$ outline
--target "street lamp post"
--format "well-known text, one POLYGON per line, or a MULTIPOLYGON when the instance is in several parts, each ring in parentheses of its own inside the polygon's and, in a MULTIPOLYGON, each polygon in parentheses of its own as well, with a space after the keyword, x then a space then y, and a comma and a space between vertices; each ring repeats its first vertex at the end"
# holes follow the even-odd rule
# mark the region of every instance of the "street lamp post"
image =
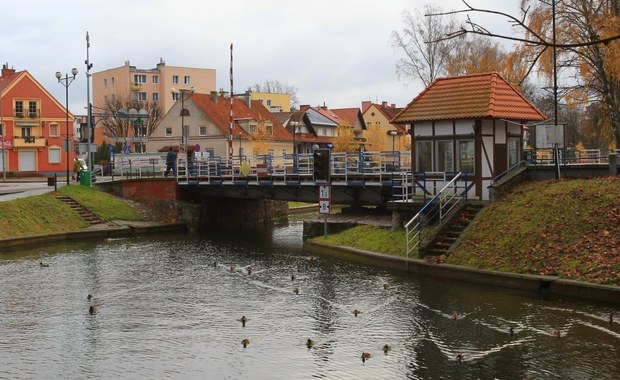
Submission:
POLYGON ((391 159, 392 172, 395 167, 395 137, 399 134, 398 131, 394 130, 387 131, 390 136, 392 136, 392 152, 391 156, 392 160, 391 159))
POLYGON ((68 186, 70 182, 70 171, 69 173, 70 164, 69 160, 70 156, 70 146, 71 146, 69 138, 69 121, 68 98, 68 89, 70 85, 75 79, 78 72, 77 68, 72 68, 71 72, 72 76, 71 78, 66 72, 64 79, 62 76, 61 72, 57 71, 55 75, 59 83, 60 83, 65 87, 66 93, 66 156, 66 182, 68 186))
POLYGON ((180 114, 181 118, 181 145, 189 146, 189 129, 185 135, 185 130, 184 117, 189 115, 189 111, 185 109, 184 104, 185 100, 188 100, 193 95, 194 91, 194 86, 189 89, 181 89, 177 90, 173 88, 171 89, 171 93, 175 96, 177 101, 180 96, 181 102, 181 110, 180 114))
POLYGON ((293 155, 293 170, 295 171, 297 166, 296 163, 296 140, 295 142, 297 128, 299 125, 300 124, 299 121, 290 121, 290 123, 293 128, 293 147, 292 151, 293 155))

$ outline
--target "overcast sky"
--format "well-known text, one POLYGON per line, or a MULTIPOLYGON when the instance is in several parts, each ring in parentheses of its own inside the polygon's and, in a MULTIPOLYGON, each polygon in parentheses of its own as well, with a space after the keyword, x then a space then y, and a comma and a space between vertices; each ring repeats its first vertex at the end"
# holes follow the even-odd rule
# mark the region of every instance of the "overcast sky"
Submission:
MULTIPOLYGON (((331 108, 359 107, 362 100, 384 101, 403 107, 423 89, 420 83, 399 81, 395 72, 396 54, 389 41, 392 31, 402 29, 402 11, 422 8, 429 0, 261 0, 234 0, 213 2, 208 0, 106 0, 71 1, 25 0, 7 6, 8 0, 0 2, 0 62, 19 71, 27 70, 64 105, 65 88, 56 82, 55 71, 67 73, 75 66, 79 71, 77 79, 69 88, 69 103, 71 112, 82 115, 85 111, 86 93, 85 61, 86 57, 86 31, 90 34, 90 60, 94 65, 92 73, 123 65, 126 60, 139 69, 154 68, 161 58, 170 66, 211 68, 216 70, 217 88, 229 89, 230 44, 234 43, 234 93, 243 91, 253 84, 273 79, 297 87, 300 104, 320 105, 324 103, 331 108)), ((468 0, 472 6, 500 10, 517 15, 519 0, 468 0)), ((511 33, 509 24, 496 16, 477 14, 471 16, 477 22, 495 31, 511 33)), ((440 3, 444 10, 464 9, 461 0, 445 0, 440 3)))

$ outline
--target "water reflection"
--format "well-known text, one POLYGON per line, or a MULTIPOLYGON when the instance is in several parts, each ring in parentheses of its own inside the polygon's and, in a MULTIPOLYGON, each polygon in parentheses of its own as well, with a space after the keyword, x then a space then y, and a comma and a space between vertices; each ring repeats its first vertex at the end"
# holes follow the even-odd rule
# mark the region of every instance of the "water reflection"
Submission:
POLYGON ((0 256, 0 378, 219 378, 226 379, 355 378, 378 379, 482 378, 616 378, 620 373, 620 326, 607 320, 610 312, 620 313, 616 306, 561 300, 539 300, 518 292, 392 272, 327 257, 312 258, 301 250, 301 226, 296 220, 275 229, 268 239, 247 234, 192 236, 162 236, 40 248, 0 256), (372 355, 362 362, 362 351, 372 355), (40 260, 51 266, 39 267, 40 260), (382 352, 386 343, 392 350, 382 352), (246 316, 245 327, 239 320, 246 316))

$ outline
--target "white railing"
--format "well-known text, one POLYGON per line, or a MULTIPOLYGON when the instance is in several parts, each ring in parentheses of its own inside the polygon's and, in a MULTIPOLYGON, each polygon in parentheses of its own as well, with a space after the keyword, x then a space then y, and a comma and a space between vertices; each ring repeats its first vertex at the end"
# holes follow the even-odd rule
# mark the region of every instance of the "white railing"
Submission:
POLYGON ((419 211, 405 226, 406 234, 406 256, 408 259, 413 250, 419 249, 425 238, 429 232, 429 228, 433 225, 435 221, 440 222, 457 206, 459 202, 467 200, 467 178, 466 173, 459 172, 428 202, 419 211))

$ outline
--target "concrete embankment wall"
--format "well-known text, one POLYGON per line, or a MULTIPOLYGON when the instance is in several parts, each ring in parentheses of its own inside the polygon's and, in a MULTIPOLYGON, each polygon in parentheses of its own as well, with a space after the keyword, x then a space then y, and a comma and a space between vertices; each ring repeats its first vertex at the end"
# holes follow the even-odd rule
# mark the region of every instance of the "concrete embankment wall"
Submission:
POLYGON ((303 248, 312 252, 331 255, 391 269, 415 273, 500 287, 522 290, 545 297, 575 297, 611 303, 620 303, 620 287, 593 284, 561 279, 557 277, 510 273, 477 269, 454 265, 430 263, 424 260, 385 255, 373 252, 365 251, 347 247, 342 247, 310 241, 306 241, 303 248))
POLYGON ((78 241, 84 241, 101 240, 112 237, 125 237, 151 233, 174 232, 181 232, 186 230, 186 225, 182 223, 176 224, 166 224, 142 226, 119 226, 93 230, 79 231, 55 234, 27 236, 5 239, 0 239, 0 251, 5 251, 18 248, 46 245, 78 241))

